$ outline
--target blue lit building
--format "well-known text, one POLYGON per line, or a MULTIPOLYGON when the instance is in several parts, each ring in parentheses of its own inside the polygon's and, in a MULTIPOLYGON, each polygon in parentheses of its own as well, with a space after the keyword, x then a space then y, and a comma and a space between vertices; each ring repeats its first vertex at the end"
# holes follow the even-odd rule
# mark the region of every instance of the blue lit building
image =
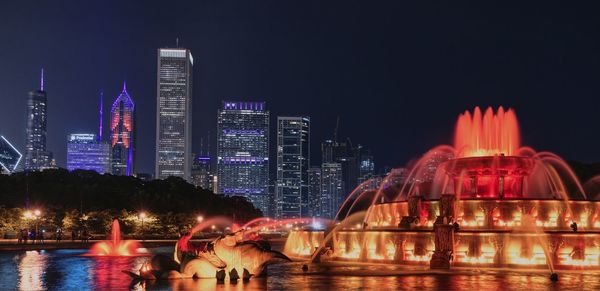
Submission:
POLYGON ((123 175, 130 176, 134 174, 135 152, 135 134, 134 130, 135 124, 135 107, 133 102, 126 89, 126 84, 124 83, 122 91, 111 106, 110 133, 110 142, 112 149, 112 167, 111 172, 115 175, 123 175))
POLYGON ((277 117, 277 178, 275 204, 276 204, 276 218, 296 218, 305 217, 310 214, 309 207, 309 186, 308 171, 310 163, 310 119, 307 117, 277 117))
POLYGON ((102 174, 111 172, 111 147, 109 143, 97 139, 95 134, 70 134, 67 144, 67 170, 72 171, 77 169, 92 170, 102 174))
POLYGON ((217 131, 217 172, 218 188, 216 193, 228 195, 246 196, 250 201, 266 215, 269 215, 269 194, 268 190, 269 168, 269 119, 270 113, 266 110, 264 102, 230 102, 224 101, 222 109, 218 110, 217 131))
POLYGON ((20 161, 21 161, 22 155, 4 136, 0 136, 0 172, 11 173, 15 172, 18 166, 20 161))

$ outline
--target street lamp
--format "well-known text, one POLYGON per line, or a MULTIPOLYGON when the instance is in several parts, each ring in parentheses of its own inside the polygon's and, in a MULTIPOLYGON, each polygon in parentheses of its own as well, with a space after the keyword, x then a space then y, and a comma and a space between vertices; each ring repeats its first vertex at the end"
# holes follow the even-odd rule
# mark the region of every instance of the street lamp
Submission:
POLYGON ((142 241, 144 241, 144 221, 146 217, 146 213, 142 211, 142 212, 139 213, 139 218, 142 222, 142 241))
POLYGON ((196 217, 198 223, 202 222, 204 219, 204 217, 200 215, 198 215, 197 218, 196 217))

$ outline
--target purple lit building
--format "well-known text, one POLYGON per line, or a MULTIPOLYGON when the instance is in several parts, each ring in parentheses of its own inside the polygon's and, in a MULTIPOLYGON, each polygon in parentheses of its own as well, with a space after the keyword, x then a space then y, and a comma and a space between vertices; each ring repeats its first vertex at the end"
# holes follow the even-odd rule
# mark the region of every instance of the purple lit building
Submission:
POLYGON ((269 119, 270 113, 266 110, 264 102, 230 102, 224 101, 222 109, 218 111, 217 154, 217 172, 218 188, 216 193, 228 195, 246 196, 250 201, 266 215, 270 214, 268 185, 269 173, 269 119))
POLYGON ((67 146, 67 169, 71 171, 79 169, 88 170, 92 170, 102 174, 111 172, 111 147, 109 143, 98 140, 95 134, 70 134, 67 146))
POLYGON ((133 175, 134 171, 135 147, 135 136, 134 132, 135 120, 135 115, 134 104, 126 89, 126 85, 124 82, 123 89, 112 105, 111 109, 110 130, 110 142, 112 154, 112 174, 117 175, 133 175))

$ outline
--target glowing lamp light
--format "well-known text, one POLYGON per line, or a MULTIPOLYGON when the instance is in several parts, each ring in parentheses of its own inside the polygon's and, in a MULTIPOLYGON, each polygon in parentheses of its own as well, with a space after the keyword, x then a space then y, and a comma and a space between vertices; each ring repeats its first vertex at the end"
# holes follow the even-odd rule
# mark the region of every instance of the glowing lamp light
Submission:
POLYGON ((199 223, 203 221, 204 219, 204 217, 200 215, 196 217, 197 222, 199 223))
POLYGON ((39 209, 35 209, 37 210, 34 210, 34 215, 39 217, 41 215, 41 211, 39 209))
POLYGON ((144 219, 148 216, 147 215, 145 212, 140 212, 139 215, 139 219, 143 220, 144 219))

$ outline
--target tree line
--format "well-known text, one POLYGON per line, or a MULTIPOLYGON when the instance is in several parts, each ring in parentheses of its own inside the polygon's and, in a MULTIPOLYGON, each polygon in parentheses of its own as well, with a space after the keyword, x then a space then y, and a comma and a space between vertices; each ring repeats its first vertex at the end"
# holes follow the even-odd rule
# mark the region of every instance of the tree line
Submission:
POLYGON ((49 228, 86 228, 97 233, 108 232, 113 218, 118 218, 124 222, 124 231, 135 231, 135 222, 131 219, 143 210, 150 216, 147 222, 148 231, 176 232, 179 224, 191 225, 198 215, 205 217, 216 216, 226 216, 237 222, 244 222, 263 214, 243 197, 217 195, 188 183, 181 178, 173 177, 162 180, 144 181, 132 176, 115 176, 108 174, 101 175, 93 171, 78 170, 70 172, 64 169, 51 169, 40 172, 18 173, 11 175, 0 175, 0 232, 11 232, 32 224, 24 220, 23 213, 28 210, 39 209, 43 214, 39 219, 49 228))

